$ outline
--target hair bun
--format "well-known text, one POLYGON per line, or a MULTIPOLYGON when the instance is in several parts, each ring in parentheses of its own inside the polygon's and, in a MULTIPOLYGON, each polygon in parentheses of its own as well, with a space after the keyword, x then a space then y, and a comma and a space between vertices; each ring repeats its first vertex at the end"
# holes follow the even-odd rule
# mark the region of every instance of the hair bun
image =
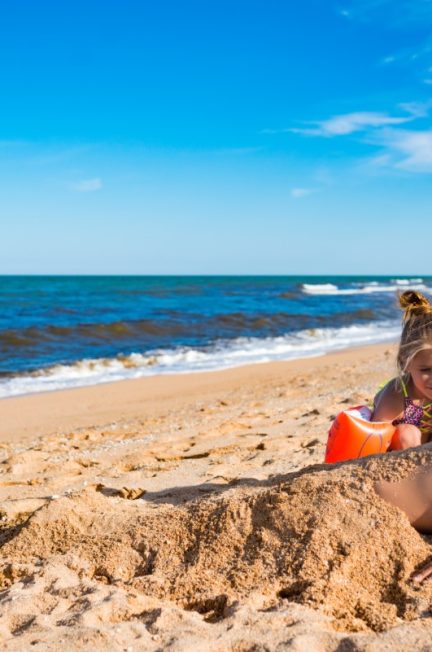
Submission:
POLYGON ((426 297, 422 293, 408 289, 399 296, 400 307, 405 310, 404 318, 405 320, 409 319, 412 315, 419 315, 428 313, 432 313, 432 305, 426 297))

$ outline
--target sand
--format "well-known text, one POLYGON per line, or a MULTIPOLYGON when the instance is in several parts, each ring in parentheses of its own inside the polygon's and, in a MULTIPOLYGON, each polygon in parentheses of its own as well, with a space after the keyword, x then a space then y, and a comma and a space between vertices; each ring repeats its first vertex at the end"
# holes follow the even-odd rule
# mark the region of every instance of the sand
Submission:
POLYGON ((257 365, 218 372, 150 378, 0 401, 0 490, 1 496, 0 641, 3 650, 189 650, 246 652, 271 651, 337 651, 432 650, 432 582, 414 586, 409 576, 432 556, 431 538, 415 531, 402 512, 382 501, 373 490, 374 480, 408 477, 418 465, 432 464, 432 447, 329 466, 322 464, 328 428, 335 414, 346 407, 370 401, 379 383, 394 373, 394 346, 375 346, 301 361, 257 365))

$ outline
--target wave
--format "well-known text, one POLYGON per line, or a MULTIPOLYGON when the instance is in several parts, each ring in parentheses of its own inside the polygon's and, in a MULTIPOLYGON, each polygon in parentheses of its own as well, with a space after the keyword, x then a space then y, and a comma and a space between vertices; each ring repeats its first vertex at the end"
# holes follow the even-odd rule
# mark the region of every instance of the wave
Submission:
POLYGON ((377 281, 373 281, 360 287, 348 288, 339 288, 333 284, 302 284, 302 290, 304 294, 315 295, 356 295, 376 293, 392 293, 400 290, 404 287, 414 290, 418 290, 431 293, 432 289, 424 284, 421 279, 414 279, 414 281, 421 281, 415 283, 411 280, 397 279, 391 284, 381 284, 377 281))
POLYGON ((423 279, 421 278, 414 278, 412 279, 392 279, 392 281, 398 285, 403 286, 409 286, 413 284, 419 284, 423 283, 423 279))
POLYGON ((329 294, 338 293, 338 289, 336 285, 330 283, 322 284, 308 284, 304 283, 302 287, 303 292, 307 294, 329 294))
POLYGON ((328 352, 365 344, 395 340, 400 334, 400 323, 392 320, 361 325, 352 325, 339 328, 324 328, 308 329, 275 337, 241 337, 230 340, 220 340, 209 346, 201 348, 179 347, 172 349, 148 351, 144 353, 133 353, 127 356, 119 355, 114 358, 85 359, 69 365, 56 365, 30 373, 0 379, 0 397, 4 398, 18 395, 62 389, 161 374, 183 373, 214 370, 256 363, 303 358, 323 355, 328 352))
POLYGON ((71 341, 77 339, 98 342, 126 339, 135 336, 152 335, 170 337, 182 334, 187 329, 186 325, 173 321, 144 319, 135 321, 119 321, 108 323, 81 323, 69 326, 58 326, 51 324, 40 327, 32 327, 16 330, 11 329, 0 332, 0 347, 7 350, 14 348, 27 348, 36 346, 41 343, 50 342, 71 341))
POLYGON ((11 329, 0 331, 0 350, 7 352, 15 350, 35 350, 41 345, 56 347, 74 342, 95 345, 99 343, 113 342, 146 341, 150 347, 155 340, 168 339, 183 338, 191 335, 204 338, 208 334, 211 338, 215 332, 224 337, 254 333, 265 335, 273 335, 277 332, 293 328, 300 329, 309 326, 324 326, 331 320, 339 319, 338 324, 373 318, 373 311, 355 310, 335 316, 315 315, 285 312, 279 312, 255 314, 248 314, 237 312, 206 316, 195 314, 183 315, 179 311, 160 319, 125 320, 108 323, 83 323, 67 326, 60 326, 49 324, 43 327, 30 327, 23 329, 11 329))

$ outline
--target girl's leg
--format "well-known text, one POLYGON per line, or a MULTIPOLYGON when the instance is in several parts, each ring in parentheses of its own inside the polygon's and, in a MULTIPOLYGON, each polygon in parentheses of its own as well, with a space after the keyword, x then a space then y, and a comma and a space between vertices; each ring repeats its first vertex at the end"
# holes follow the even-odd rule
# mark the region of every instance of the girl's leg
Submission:
POLYGON ((422 532, 432 532, 432 467, 427 467, 410 478, 394 483, 383 481, 375 483, 375 490, 380 497, 405 512, 411 524, 418 530, 422 532))
POLYGON ((396 428, 395 434, 393 436, 391 444, 391 450, 402 450, 418 446, 422 444, 422 436, 419 428, 411 424, 399 424, 396 428))

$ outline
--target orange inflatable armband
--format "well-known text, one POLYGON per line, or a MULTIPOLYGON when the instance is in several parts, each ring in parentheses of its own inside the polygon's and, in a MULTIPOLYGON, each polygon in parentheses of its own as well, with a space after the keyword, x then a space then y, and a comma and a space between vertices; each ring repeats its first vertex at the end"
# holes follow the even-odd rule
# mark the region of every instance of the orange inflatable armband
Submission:
POLYGON ((325 459, 325 463, 332 463, 361 457, 386 452, 390 445, 395 429, 391 422, 371 422, 372 411, 366 406, 358 406, 339 413, 331 426, 328 437, 325 459))

